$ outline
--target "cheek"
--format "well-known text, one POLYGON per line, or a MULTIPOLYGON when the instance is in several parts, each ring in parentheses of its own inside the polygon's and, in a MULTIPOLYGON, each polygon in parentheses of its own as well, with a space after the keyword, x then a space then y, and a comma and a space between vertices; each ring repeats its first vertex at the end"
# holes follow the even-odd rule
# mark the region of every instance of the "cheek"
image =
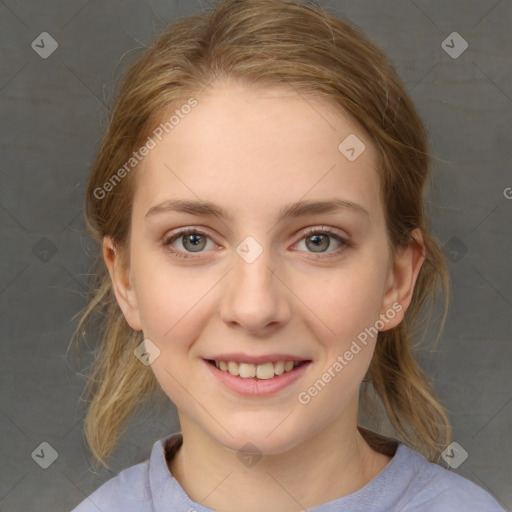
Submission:
POLYGON ((303 310, 302 317, 309 319, 308 323, 311 330, 317 333, 317 337, 337 349, 341 349, 359 334, 372 325, 378 320, 383 297, 384 268, 374 265, 369 265, 362 264, 355 266, 349 266, 335 270, 329 270, 325 277, 308 279, 297 278, 291 287, 296 291, 297 296, 304 299, 300 306, 303 310))
MULTIPOLYGON (((151 340, 159 348, 160 354, 152 363, 151 368, 162 389, 180 410, 190 410, 190 391, 183 393, 184 388, 189 389, 190 372, 194 368, 190 366, 197 354, 192 348, 200 336, 207 319, 211 314, 211 304, 209 299, 218 281, 218 276, 203 272, 199 272, 170 264, 139 266, 139 278, 137 284, 137 295, 144 337, 151 340)), ((194 386, 201 387, 204 374, 194 374, 194 386)))
POLYGON ((205 299, 218 283, 218 278, 215 273, 194 270, 193 268, 179 267, 161 257, 150 260, 141 258, 133 266, 136 277, 136 289, 137 301, 144 335, 148 338, 157 340, 165 345, 169 340, 175 341, 185 338, 194 339, 194 327, 201 324, 196 320, 205 303, 205 299))
POLYGON ((327 279, 317 281, 317 287, 305 286, 298 295, 307 297, 306 303, 300 313, 302 320, 307 319, 307 328, 322 347, 317 353, 319 358, 316 370, 310 377, 301 391, 298 400, 308 414, 330 421, 344 409, 351 400, 358 395, 359 387, 368 369, 372 358, 377 337, 376 323, 379 317, 383 289, 381 273, 370 267, 364 272, 362 267, 357 273, 353 268, 331 273, 327 279))

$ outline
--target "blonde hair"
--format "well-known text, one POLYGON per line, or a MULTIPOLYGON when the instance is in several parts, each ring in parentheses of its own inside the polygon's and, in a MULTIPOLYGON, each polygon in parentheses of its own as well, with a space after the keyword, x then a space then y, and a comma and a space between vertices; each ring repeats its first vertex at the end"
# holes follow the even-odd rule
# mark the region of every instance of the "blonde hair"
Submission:
MULTIPOLYGON (((445 412, 432 393, 426 376, 412 356, 412 340, 418 328, 428 326, 438 296, 446 298, 442 325, 446 316, 449 280, 442 252, 430 233, 424 213, 423 195, 430 169, 428 142, 420 119, 396 72, 383 53, 356 29, 319 7, 283 0, 224 0, 212 9, 181 20, 169 27, 139 56, 126 73, 113 107, 108 128, 103 138, 88 180, 84 203, 84 216, 87 230, 100 247, 104 237, 111 238, 124 265, 128 265, 131 210, 136 171, 129 173, 101 198, 97 192, 123 166, 161 120, 164 113, 172 110, 217 79, 233 80, 265 87, 290 86, 305 96, 321 99, 350 116, 363 127, 371 138, 380 156, 380 180, 390 244, 394 250, 410 243, 412 230, 420 228, 424 240, 426 259, 420 271, 411 304, 401 324, 392 330, 379 333, 375 352, 365 379, 381 400, 396 434, 408 445, 435 458, 450 440, 450 427, 445 412)), ((84 424, 84 432, 94 460, 106 466, 105 460, 116 447, 126 420, 140 404, 151 398, 166 399, 150 367, 143 366, 133 353, 144 337, 129 327, 117 303, 108 272, 100 251, 95 265, 90 300, 82 311, 73 338, 79 341, 85 326, 99 314, 102 339, 97 348, 85 390, 89 404, 84 424)))

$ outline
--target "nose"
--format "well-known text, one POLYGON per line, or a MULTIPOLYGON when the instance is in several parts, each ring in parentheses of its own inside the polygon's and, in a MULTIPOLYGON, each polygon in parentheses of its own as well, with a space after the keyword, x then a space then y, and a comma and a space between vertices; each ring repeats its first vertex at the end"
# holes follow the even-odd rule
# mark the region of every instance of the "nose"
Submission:
POLYGON ((240 257, 238 253, 233 255, 234 266, 226 277, 220 310, 221 319, 230 327, 238 329, 245 332, 253 337, 264 337, 281 328, 289 322, 291 308, 289 302, 290 293, 285 283, 276 270, 270 251, 264 250, 254 261, 240 257))

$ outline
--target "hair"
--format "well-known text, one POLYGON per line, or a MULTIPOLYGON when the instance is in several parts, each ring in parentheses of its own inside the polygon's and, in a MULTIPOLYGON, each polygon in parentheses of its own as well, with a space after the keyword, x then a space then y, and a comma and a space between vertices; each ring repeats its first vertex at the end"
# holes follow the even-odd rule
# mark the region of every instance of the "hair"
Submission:
MULTIPOLYGON (((320 99, 358 123, 369 135, 379 155, 379 179, 391 252, 415 242, 413 230, 420 230, 425 246, 425 260, 419 273, 411 303, 402 322, 393 329, 379 333, 373 358, 364 380, 381 400, 396 435, 406 444, 434 459, 452 439, 448 417, 434 395, 426 375, 414 358, 413 339, 420 330, 426 332, 439 299, 444 299, 444 310, 436 344, 447 314, 449 291, 449 278, 442 251, 430 232, 423 196, 430 174, 431 161, 426 133, 414 106, 394 68, 385 55, 356 28, 319 6, 284 0, 221 0, 211 9, 179 20, 162 31, 152 44, 139 55, 126 72, 111 110, 108 128, 102 139, 88 180, 84 202, 84 218, 87 231, 100 246, 105 236, 111 239, 123 266, 129 265, 129 253, 131 212, 137 166, 100 199, 96 191, 107 183, 162 120, 163 116, 218 79, 265 87, 291 87, 305 97, 320 99)), ((84 422, 84 433, 94 461, 103 464, 119 442, 123 425, 136 408, 149 398, 165 398, 151 368, 140 363, 132 352, 143 341, 143 335, 129 327, 116 300, 108 271, 99 250, 93 271, 88 303, 81 312, 72 340, 79 340, 85 326, 98 314, 102 315, 100 344, 95 349, 92 367, 84 392, 89 402, 84 422)))

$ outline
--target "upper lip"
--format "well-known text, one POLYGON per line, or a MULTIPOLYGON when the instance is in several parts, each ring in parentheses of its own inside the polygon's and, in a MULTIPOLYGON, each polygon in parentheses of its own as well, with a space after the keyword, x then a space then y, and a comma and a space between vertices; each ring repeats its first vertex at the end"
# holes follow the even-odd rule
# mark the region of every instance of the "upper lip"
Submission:
POLYGON ((287 361, 311 361, 309 359, 289 354, 270 354, 258 356, 253 356, 240 353, 230 353, 226 354, 214 355, 210 357, 205 357, 206 360, 225 361, 233 361, 241 363, 254 364, 260 364, 268 362, 287 361))

